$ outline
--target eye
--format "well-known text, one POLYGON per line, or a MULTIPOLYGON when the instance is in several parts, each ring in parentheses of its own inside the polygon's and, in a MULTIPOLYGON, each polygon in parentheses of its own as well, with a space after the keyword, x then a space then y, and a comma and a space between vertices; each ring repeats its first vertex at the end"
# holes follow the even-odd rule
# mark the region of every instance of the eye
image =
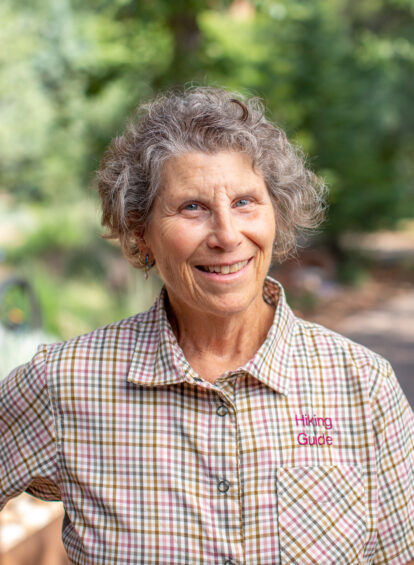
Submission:
POLYGON ((251 202, 249 199, 243 198, 241 199, 240 199, 235 202, 235 206, 238 207, 243 207, 247 205, 251 202))
POLYGON ((180 208, 181 215, 182 214, 183 214, 187 217, 192 218, 198 217, 204 213, 205 211, 205 207, 203 204, 196 201, 190 202, 192 201, 185 203, 184 202, 180 208))
POLYGON ((196 203, 192 202, 187 204, 183 207, 184 210, 193 211, 197 211, 199 209, 199 205, 196 203))

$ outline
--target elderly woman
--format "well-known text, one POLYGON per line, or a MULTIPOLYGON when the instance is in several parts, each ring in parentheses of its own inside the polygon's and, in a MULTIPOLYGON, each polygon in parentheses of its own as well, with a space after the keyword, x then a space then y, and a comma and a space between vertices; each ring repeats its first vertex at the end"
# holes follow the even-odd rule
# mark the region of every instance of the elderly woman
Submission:
POLYGON ((282 286, 267 275, 272 258, 281 260, 294 248, 296 231, 319 223, 323 209, 323 184, 306 168, 302 156, 287 140, 285 134, 266 119, 261 102, 219 89, 200 87, 162 95, 143 107, 122 136, 113 140, 98 173, 104 225, 109 229, 108 237, 119 238, 125 256, 146 274, 154 265, 165 285, 152 309, 63 343, 40 347, 32 361, 16 369, 1 386, 0 421, 2 442, 0 468, 0 505, 25 490, 39 498, 62 500, 66 511, 62 538, 72 564, 226 564, 267 565, 384 564, 403 565, 414 562, 414 416, 388 362, 376 354, 320 326, 296 318, 286 302, 282 286))

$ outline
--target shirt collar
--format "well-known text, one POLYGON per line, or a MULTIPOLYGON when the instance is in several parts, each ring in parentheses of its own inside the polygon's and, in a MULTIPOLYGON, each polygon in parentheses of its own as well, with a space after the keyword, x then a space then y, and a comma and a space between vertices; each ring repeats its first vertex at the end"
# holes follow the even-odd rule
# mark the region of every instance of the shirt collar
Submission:
MULTIPOLYGON (((182 350, 177 341, 167 317, 166 306, 167 293, 165 287, 161 291, 158 298, 150 310, 138 316, 139 324, 138 331, 139 333, 127 380, 138 385, 147 386, 156 386, 178 384, 186 381, 193 383, 197 382, 197 375, 187 361, 182 350)), ((228 374, 241 373, 248 373, 276 391, 287 396, 290 379, 290 358, 296 318, 286 301, 284 290, 281 284, 268 276, 264 284, 263 293, 264 299, 272 305, 277 304, 272 324, 265 340, 252 359, 235 371, 228 372, 223 378, 228 374)))

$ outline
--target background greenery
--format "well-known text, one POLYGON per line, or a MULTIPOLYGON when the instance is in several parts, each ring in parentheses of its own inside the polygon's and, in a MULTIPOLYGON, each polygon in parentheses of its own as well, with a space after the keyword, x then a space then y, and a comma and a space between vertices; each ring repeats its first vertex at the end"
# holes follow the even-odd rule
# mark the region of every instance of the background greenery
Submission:
POLYGON ((340 235, 350 230, 371 230, 395 225, 398 220, 414 216, 413 172, 414 126, 414 0, 234 0, 133 0, 3 0, 0 6, 1 27, 0 74, 0 247, 4 253, 0 279, 15 271, 31 279, 41 299, 46 332, 66 338, 149 306, 160 283, 147 284, 121 258, 117 247, 99 238, 99 204, 90 186, 101 155, 110 139, 121 130, 133 108, 158 90, 186 83, 220 85, 263 97, 271 118, 287 130, 289 136, 305 148, 312 168, 326 179, 330 188, 330 213, 323 233, 326 243, 338 253, 340 235))

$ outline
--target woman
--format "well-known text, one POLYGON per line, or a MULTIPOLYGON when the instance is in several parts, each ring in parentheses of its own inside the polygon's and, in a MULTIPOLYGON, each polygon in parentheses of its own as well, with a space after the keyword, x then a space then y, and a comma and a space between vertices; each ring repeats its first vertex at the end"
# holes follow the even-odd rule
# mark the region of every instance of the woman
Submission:
POLYGON ((193 88, 180 93, 168 93, 143 106, 124 134, 113 141, 97 173, 108 237, 119 238, 126 257, 146 274, 154 264, 165 285, 152 309, 63 343, 41 347, 31 362, 15 370, 2 385, 0 421, 3 440, 1 462, 1 504, 24 490, 42 498, 63 500, 66 513, 62 537, 72 564, 288 564, 414 564, 414 481, 413 414, 387 361, 372 352, 320 326, 296 318, 286 303, 282 286, 267 275, 272 257, 282 260, 294 247, 296 231, 319 223, 323 209, 323 184, 306 168, 300 154, 265 116, 260 102, 216 88, 193 88))

